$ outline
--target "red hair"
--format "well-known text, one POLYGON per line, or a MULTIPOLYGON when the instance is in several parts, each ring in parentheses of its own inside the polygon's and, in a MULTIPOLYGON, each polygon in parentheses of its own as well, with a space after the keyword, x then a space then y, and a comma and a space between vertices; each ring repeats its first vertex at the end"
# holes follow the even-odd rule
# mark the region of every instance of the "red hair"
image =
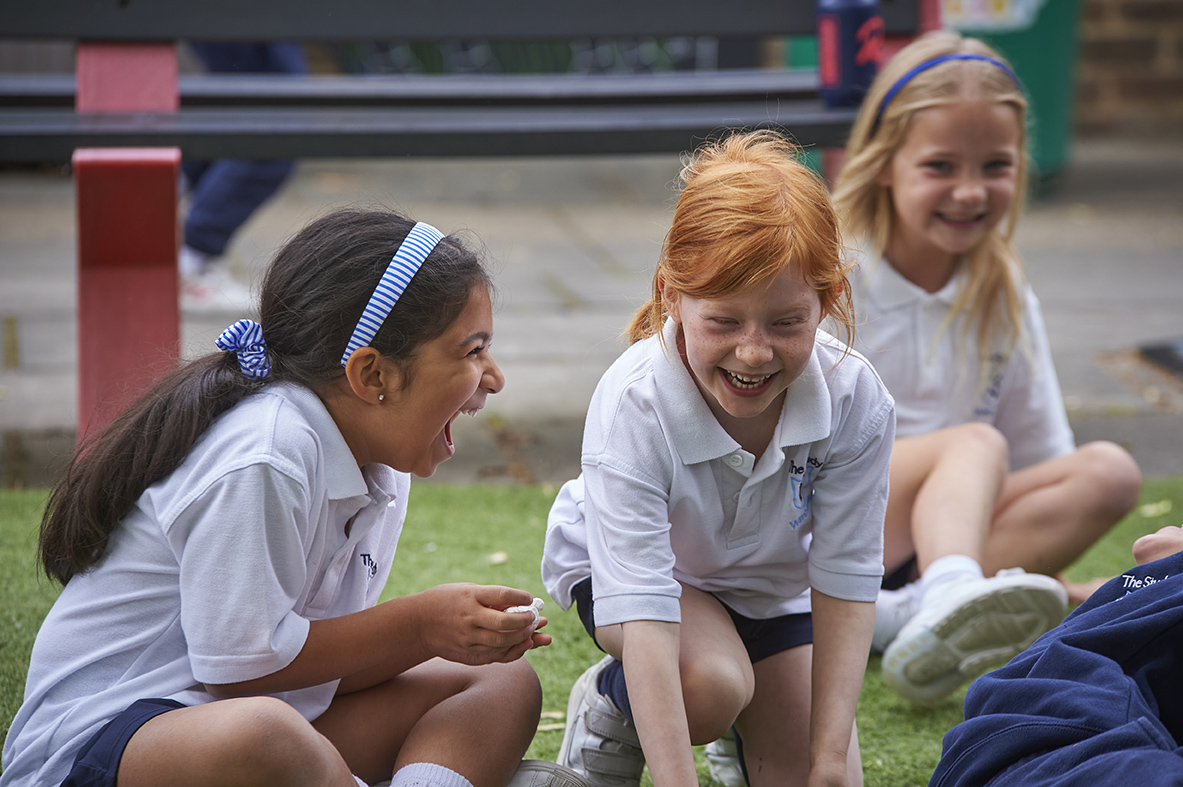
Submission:
POLYGON ((651 299, 636 312, 626 331, 631 343, 659 333, 668 310, 662 299, 659 283, 664 280, 667 292, 703 299, 723 298, 757 284, 769 281, 793 265, 818 292, 822 313, 844 328, 848 340, 854 328, 847 274, 849 270, 829 194, 821 179, 800 161, 800 148, 772 131, 757 131, 730 135, 695 152, 686 162, 680 177, 683 186, 655 273, 651 299))

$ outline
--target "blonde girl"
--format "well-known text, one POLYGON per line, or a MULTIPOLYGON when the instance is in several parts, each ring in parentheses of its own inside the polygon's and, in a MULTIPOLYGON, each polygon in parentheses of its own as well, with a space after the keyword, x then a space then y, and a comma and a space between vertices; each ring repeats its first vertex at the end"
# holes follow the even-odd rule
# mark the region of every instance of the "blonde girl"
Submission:
POLYGON ((937 702, 971 676, 1014 655, 1061 618, 1066 600, 1080 601, 1088 590, 1052 580, 1132 508, 1140 490, 1140 473, 1130 455, 1114 443, 1098 442, 1076 448, 1063 406, 1040 311, 1012 242, 1027 180, 1026 98, 1011 67, 986 44, 945 30, 925 35, 898 53, 877 76, 855 123, 834 197, 848 240, 862 248, 861 264, 852 281, 861 351, 872 361, 897 402, 898 429, 891 467, 891 492, 885 527, 885 590, 878 603, 875 644, 885 651, 884 671, 889 683, 909 700, 937 702))
POLYGON ((586 671, 572 689, 560 759, 595 785, 637 785, 646 762, 656 787, 697 784, 691 745, 711 742, 735 725, 752 785, 858 785, 863 781, 853 720, 869 647, 881 571, 881 538, 894 419, 891 400, 867 362, 817 327, 826 315, 848 329, 852 314, 836 219, 823 185, 797 161, 795 148, 771 132, 733 135, 694 154, 682 172, 683 187, 653 280, 652 298, 637 313, 627 332, 633 345, 607 370, 592 399, 584 432, 581 477, 563 486, 550 513, 543 563, 544 584, 563 609, 575 604, 591 637, 609 655, 586 671))

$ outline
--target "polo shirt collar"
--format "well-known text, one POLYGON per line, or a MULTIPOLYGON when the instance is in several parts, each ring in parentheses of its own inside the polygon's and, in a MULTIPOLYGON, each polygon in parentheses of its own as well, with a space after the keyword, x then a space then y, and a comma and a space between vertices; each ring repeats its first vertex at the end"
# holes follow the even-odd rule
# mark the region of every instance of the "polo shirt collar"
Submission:
POLYGON ((369 484, 339 429, 319 397, 312 391, 302 386, 288 383, 274 385, 273 390, 296 408, 318 437, 325 460, 325 475, 328 498, 334 500, 369 495, 371 491, 369 484))
POLYGON ((789 385, 775 439, 780 448, 798 445, 803 445, 823 440, 830 435, 832 411, 830 391, 824 375, 829 370, 823 369, 817 350, 817 343, 826 341, 837 342, 823 331, 819 330, 807 366, 797 378, 789 385))
POLYGON ((958 270, 946 285, 936 293, 929 293, 906 279, 890 264, 881 257, 872 257, 864 254, 861 265, 865 266, 863 292, 855 294, 871 300, 883 311, 907 307, 926 300, 936 300, 948 306, 953 304, 959 287, 964 276, 964 266, 959 266, 958 270))
MULTIPOLYGON (((714 416, 677 351, 677 324, 670 318, 663 327, 664 349, 657 343, 653 352, 653 365, 656 394, 664 412, 670 415, 666 424, 674 447, 684 463, 691 464, 717 459, 735 452, 740 446, 725 430, 714 416)), ((829 390, 815 346, 806 369, 788 388, 780 421, 773 439, 780 448, 818 441, 829 435, 831 414, 829 390)), ((823 332, 819 332, 819 339, 831 339, 823 332)))

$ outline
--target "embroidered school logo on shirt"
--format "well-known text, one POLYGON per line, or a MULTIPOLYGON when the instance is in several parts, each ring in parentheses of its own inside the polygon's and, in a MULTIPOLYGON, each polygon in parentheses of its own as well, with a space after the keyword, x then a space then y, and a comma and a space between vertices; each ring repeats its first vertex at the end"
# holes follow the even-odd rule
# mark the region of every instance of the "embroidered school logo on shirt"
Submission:
POLYGON ((373 559, 370 553, 360 553, 360 558, 367 571, 367 580, 371 579, 376 575, 378 567, 376 562, 373 559))
POLYGON ((980 403, 975 407, 973 413, 974 417, 983 418, 992 417, 997 410, 1001 394, 1001 385, 1008 358, 1002 353, 995 352, 990 355, 989 362, 989 368, 986 378, 987 382, 982 391, 980 403))
POLYGON ((1169 574, 1160 578, 1156 578, 1152 576, 1139 577, 1131 574, 1121 574, 1122 587, 1126 592, 1120 598, 1128 596, 1136 590, 1156 584, 1169 578, 1169 574))
POLYGON ((813 457, 809 457, 804 467, 796 465, 793 460, 789 458, 789 470, 793 496, 792 500, 793 506, 801 512, 794 520, 789 523, 790 528, 794 530, 808 517, 814 492, 812 482, 817 470, 821 466, 821 462, 813 457))

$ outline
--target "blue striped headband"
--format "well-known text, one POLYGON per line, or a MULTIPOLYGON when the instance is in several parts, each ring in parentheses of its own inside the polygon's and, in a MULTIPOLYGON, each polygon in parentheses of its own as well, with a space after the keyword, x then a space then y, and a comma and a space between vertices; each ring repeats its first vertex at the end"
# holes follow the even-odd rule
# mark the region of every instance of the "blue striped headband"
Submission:
POLYGON ((945 62, 952 61, 981 61, 991 63, 1004 71, 1021 90, 1022 86, 1018 78, 1011 68, 1000 60, 986 55, 965 53, 952 53, 933 58, 914 67, 899 78, 892 86, 881 101, 875 121, 874 127, 876 130, 886 109, 896 95, 908 82, 921 73, 945 62))
POLYGON ((427 257, 443 237, 442 233, 430 225, 420 222, 414 225, 396 252, 370 298, 350 338, 341 360, 341 366, 345 365, 354 352, 372 341, 402 294, 427 257))

